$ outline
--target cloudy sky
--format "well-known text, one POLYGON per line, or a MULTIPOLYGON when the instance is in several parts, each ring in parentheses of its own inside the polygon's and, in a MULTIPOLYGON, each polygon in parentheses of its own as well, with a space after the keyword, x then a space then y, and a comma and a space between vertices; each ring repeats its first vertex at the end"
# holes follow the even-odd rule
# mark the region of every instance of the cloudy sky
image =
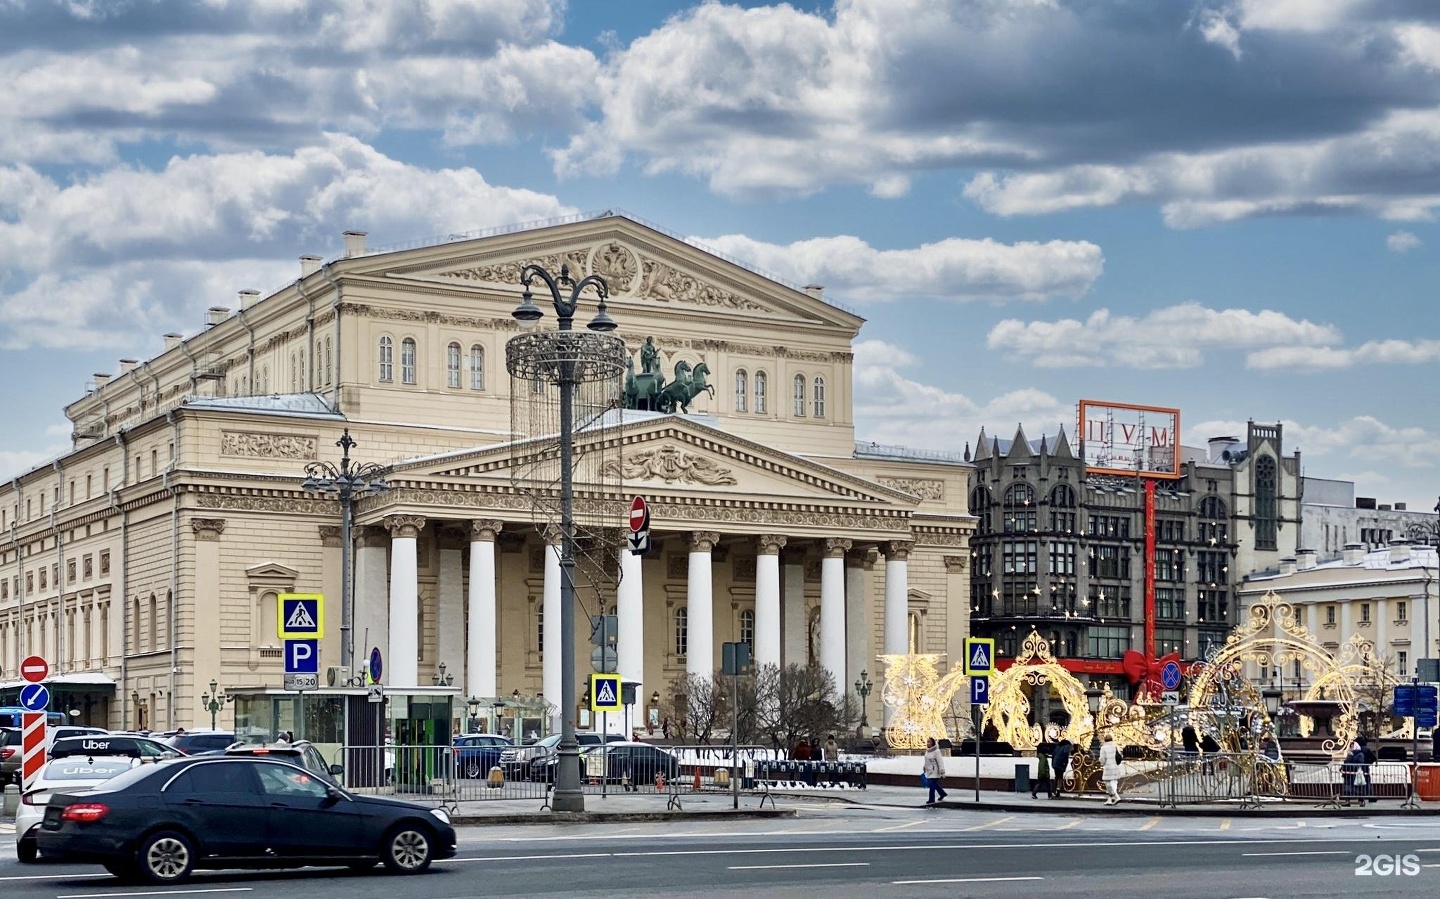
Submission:
POLYGON ((958 450, 980 429, 1054 433, 1083 396, 1182 407, 1186 443, 1242 430, 1246 419, 1285 422, 1287 448, 1303 450, 1308 475, 1354 479, 1360 493, 1429 510, 1440 488, 1440 315, 1432 298, 1440 268, 1440 5, 1428 0, 845 0, 783 4, 565 0, 0 0, 0 376, 0 474, 13 474, 64 448, 69 432, 59 409, 120 357, 158 353, 165 330, 198 331, 204 309, 251 287, 269 292, 293 278, 300 253, 339 254, 342 229, 368 230, 375 245, 616 206, 798 282, 815 282, 869 319, 857 348, 857 418, 865 440, 958 450))

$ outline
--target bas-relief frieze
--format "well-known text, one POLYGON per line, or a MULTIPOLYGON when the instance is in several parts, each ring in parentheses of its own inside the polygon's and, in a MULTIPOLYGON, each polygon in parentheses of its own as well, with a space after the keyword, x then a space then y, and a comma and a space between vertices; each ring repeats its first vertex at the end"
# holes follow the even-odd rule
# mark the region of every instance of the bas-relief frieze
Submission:
POLYGON ((878 477, 876 482, 888 487, 917 496, 923 500, 944 501, 944 481, 936 479, 878 477))
POLYGON ((344 313, 372 319, 437 324, 449 326, 499 331, 519 331, 519 325, 512 318, 478 317, 448 315, 433 311, 401 309, 354 303, 341 304, 340 310, 344 313))
POLYGON ((221 455, 232 456, 308 460, 316 459, 318 438, 314 436, 258 433, 253 432, 221 431, 221 455))
POLYGON ((686 452, 670 444, 651 450, 636 452, 618 460, 613 460, 605 465, 605 475, 618 476, 624 480, 662 480, 667 483, 699 484, 709 486, 734 486, 739 483, 730 469, 721 466, 710 458, 686 452))
POLYGON ((287 513, 325 515, 335 515, 335 505, 332 501, 321 499, 242 496, 214 493, 200 493, 195 495, 195 503, 197 507, 241 511, 278 512, 287 513))

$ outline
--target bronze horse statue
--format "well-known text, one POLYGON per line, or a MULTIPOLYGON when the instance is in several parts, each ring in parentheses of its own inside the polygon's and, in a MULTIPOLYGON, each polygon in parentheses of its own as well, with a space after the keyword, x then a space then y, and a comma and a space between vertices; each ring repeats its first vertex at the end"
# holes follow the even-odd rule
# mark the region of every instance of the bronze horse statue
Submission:
POLYGON ((702 361, 692 369, 687 361, 681 360, 675 365, 675 379, 664 386, 659 395, 657 405, 660 411, 672 414, 677 410, 688 414, 690 401, 703 392, 714 398, 714 387, 706 382, 706 376, 710 371, 706 363, 702 361))

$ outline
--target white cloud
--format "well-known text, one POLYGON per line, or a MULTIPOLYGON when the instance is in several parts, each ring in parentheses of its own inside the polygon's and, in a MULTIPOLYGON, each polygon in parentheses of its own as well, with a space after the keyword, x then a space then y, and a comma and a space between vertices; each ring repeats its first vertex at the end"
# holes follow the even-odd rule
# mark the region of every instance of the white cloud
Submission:
POLYGON ((1401 230, 1387 236, 1386 243, 1390 251, 1403 254, 1421 246, 1421 240, 1412 232, 1401 230))
POLYGON ((735 234, 691 239, 698 244, 710 247, 797 282, 825 284, 826 291, 856 302, 932 297, 961 301, 988 299, 1038 300, 1058 296, 1078 296, 1086 292, 1103 272, 1104 260, 1100 247, 1087 241, 1021 242, 1009 245, 995 241, 952 238, 909 249, 881 250, 854 236, 825 237, 780 246, 735 234))
MULTIPOLYGON (((1440 434, 1418 427, 1396 427, 1371 416, 1358 416, 1348 419, 1319 424, 1282 420, 1286 453, 1300 450, 1305 458, 1307 473, 1334 472, 1345 466, 1373 467, 1378 464, 1391 464, 1407 470, 1419 471, 1434 470, 1440 457, 1440 434)), ((1203 441, 1217 434, 1246 434, 1246 423, 1238 421, 1210 420, 1184 426, 1186 445, 1203 445, 1203 441)))
POLYGON ((1010 353, 1038 367, 1082 367, 1187 368, 1202 365, 1205 350, 1241 349, 1250 347, 1289 346, 1319 347, 1339 342, 1341 335, 1333 326, 1296 319, 1274 310, 1211 309, 1193 302, 1154 310, 1141 317, 1112 315, 1108 309, 1099 309, 1084 320, 1066 319, 1050 322, 1009 319, 994 325, 986 339, 989 349, 1010 353))
POLYGON ((372 231, 372 241, 448 233, 574 212, 546 194, 491 185, 475 169, 424 169, 389 158, 352 137, 331 134, 321 143, 282 156, 255 152, 174 158, 160 171, 121 167, 72 183, 60 183, 26 167, 0 168, 0 267, 14 273, 0 292, 0 345, 68 347, 128 345, 138 336, 197 326, 202 309, 212 304, 230 305, 239 288, 273 289, 296 275, 293 256, 333 246, 346 227, 372 231))
POLYGON ((1391 339, 1366 342, 1355 348, 1331 347, 1273 347, 1249 353, 1246 359, 1247 368, 1263 370, 1281 370, 1316 371, 1345 369, 1365 364, 1396 364, 1407 365, 1440 363, 1440 340, 1420 340, 1412 341, 1391 339))
POLYGON ((973 440, 982 426, 1003 422, 1024 422, 1029 431, 1053 434, 1073 418, 1073 407, 1040 390, 1025 388, 1010 391, 983 402, 915 378, 909 371, 922 367, 920 361, 905 349, 876 339, 855 343, 854 386, 857 439, 917 448, 959 452, 967 441, 973 440))

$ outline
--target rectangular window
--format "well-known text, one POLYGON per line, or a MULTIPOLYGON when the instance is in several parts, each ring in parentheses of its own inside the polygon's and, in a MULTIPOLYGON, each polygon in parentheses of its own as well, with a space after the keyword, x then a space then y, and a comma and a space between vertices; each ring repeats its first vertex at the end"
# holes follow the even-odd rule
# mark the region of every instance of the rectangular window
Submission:
POLYGON ((972 576, 979 578, 988 578, 992 575, 993 567, 993 545, 989 543, 974 547, 972 576))
POLYGON ((100 576, 104 576, 110 574, 110 551, 100 552, 99 561, 100 576))
POLYGON ((1397 654, 1397 660, 1398 676, 1403 679, 1409 676, 1408 667, 1408 653, 1405 651, 1399 651, 1397 654))
POLYGON ((1003 615, 1011 616, 1036 617, 1039 613, 1039 589, 1037 583, 1030 579, 1013 579, 1002 582, 1003 615))
POLYGON ((1130 533, 1130 516, 1100 515, 1090 515, 1089 520, 1089 535, 1099 537, 1125 539, 1129 539, 1130 533))
POLYGON ((1003 512, 1005 533, 1017 533, 1032 532, 1037 529, 1037 512, 1033 510, 1012 510, 1008 509, 1003 512))
POLYGON ((93 557, 89 554, 85 554, 82 559, 82 576, 84 580, 89 580, 93 575, 93 557))
POLYGON ((1198 595, 1199 602, 1198 611, 1198 620, 1202 623, 1223 623, 1228 621, 1228 591, 1221 589, 1212 589, 1200 588, 1198 595))
POLYGON ((1162 655, 1173 652, 1177 652, 1184 656, 1188 655, 1185 649, 1185 633, 1183 627, 1166 627, 1156 626, 1155 631, 1156 653, 1162 655))
POLYGON ((1183 543, 1185 539, 1185 520, 1163 518, 1156 521, 1156 534, 1158 542, 1169 543, 1183 543))
POLYGON ((1089 656, 1096 658, 1120 658, 1130 646, 1130 629, 1126 627, 1115 627, 1093 626, 1088 629, 1089 656))
POLYGON ((1183 621, 1185 617, 1184 589, 1156 587, 1155 592, 1156 614, 1157 619, 1165 619, 1183 621))
POLYGON ((1050 563, 1049 574, 1054 575, 1063 575, 1070 576, 1075 574, 1076 544, 1069 542, 1050 543, 1050 563))
POLYGON ((1200 551, 1197 555, 1197 579, 1201 584, 1212 585, 1228 585, 1228 565, 1227 556, 1224 552, 1200 551))
POLYGON ((1003 541, 1002 546, 1002 570, 1004 574, 1038 574, 1038 541, 1029 540, 1027 541, 1003 541))
POLYGON ((1331 626, 1336 625, 1336 606, 1332 605, 1326 605, 1326 619, 1325 624, 1331 626))
POLYGON ((1361 623, 1370 623, 1371 619, 1371 605, 1368 603, 1360 603, 1360 609, 1361 615, 1360 619, 1361 623))
POLYGON ((1050 528, 1052 532, 1063 534, 1074 534, 1076 526, 1076 514, 1072 512, 1052 512, 1050 514, 1050 528))
POLYGON ((1175 582, 1183 582, 1185 578, 1183 550, 1166 548, 1156 548, 1155 553, 1155 576, 1158 581, 1175 582))
POLYGON ((74 584, 77 578, 77 567, 74 559, 67 560, 67 583, 74 584))
POLYGON ((1093 577, 1115 578, 1128 580, 1130 576, 1129 548, 1117 546, 1099 546, 1092 548, 1089 561, 1089 574, 1093 577))
POLYGON ((1407 621, 1407 605, 1406 601, 1396 601, 1396 621, 1403 622, 1407 621))
POLYGON ((543 605, 536 604, 536 626, 535 630, 536 638, 535 651, 543 656, 544 648, 544 610, 543 605))
POLYGON ((1091 585, 1089 593, 1088 602, 1096 617, 1110 619, 1130 620, 1131 615, 1130 605, 1131 601, 1130 586, 1119 587, 1091 585))

